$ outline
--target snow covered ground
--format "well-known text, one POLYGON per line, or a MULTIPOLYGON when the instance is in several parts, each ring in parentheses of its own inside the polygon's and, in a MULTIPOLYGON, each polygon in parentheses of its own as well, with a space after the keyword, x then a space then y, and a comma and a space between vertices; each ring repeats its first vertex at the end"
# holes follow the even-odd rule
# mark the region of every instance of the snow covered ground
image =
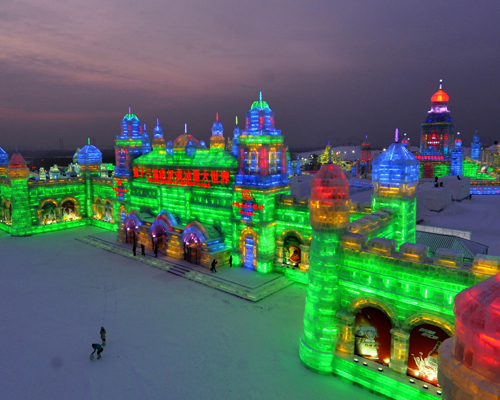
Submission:
POLYGON ((85 228, 15 239, 0 231, 0 248, 2 260, 0 264, 0 340, 3 345, 0 366, 0 399, 307 399, 376 399, 380 397, 334 377, 315 374, 302 366, 298 356, 306 287, 295 284, 255 304, 162 271, 79 242, 75 238, 98 232, 98 228, 85 228), (101 325, 107 329, 107 343, 101 360, 90 361, 91 343, 99 343, 99 332, 101 325))
MULTIPOLYGON (((332 376, 317 375, 302 366, 298 356, 306 287, 295 284, 255 304, 162 271, 79 242, 75 238, 98 232, 98 228, 89 227, 16 239, 0 231, 0 339, 3 346, 0 365, 0 399, 299 399, 375 399, 380 397, 332 376), (108 342, 101 360, 90 361, 91 344, 99 341, 100 326, 106 327, 108 342)), ((489 245, 489 254, 500 255, 500 198, 496 196, 473 196, 472 200, 453 203, 439 213, 427 211, 425 225, 472 231, 472 240, 489 245)), ((354 201, 370 201, 371 190, 353 195, 354 201)))
POLYGON ((445 228, 463 230, 472 232, 472 236, 471 240, 483 244, 490 246, 487 254, 500 256, 500 196, 479 195, 475 196, 473 195, 471 200, 467 199, 460 202, 453 202, 443 210, 439 212, 426 211, 423 225, 435 226, 445 228))

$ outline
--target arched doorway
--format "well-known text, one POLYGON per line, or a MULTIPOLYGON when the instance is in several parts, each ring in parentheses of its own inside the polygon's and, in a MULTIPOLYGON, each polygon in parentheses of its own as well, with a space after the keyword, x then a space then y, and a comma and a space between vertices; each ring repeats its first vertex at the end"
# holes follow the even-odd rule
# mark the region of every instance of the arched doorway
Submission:
POLYGON ((108 199, 105 203, 104 208, 104 220, 108 222, 112 222, 113 220, 113 207, 110 201, 108 199))
POLYGON ((377 362, 384 365, 389 365, 391 354, 391 335, 392 323, 388 316, 380 309, 373 307, 364 307, 358 311, 356 316, 355 339, 355 354, 367 359, 377 362))
POLYGON ((257 235, 254 230, 250 228, 246 228, 241 232, 240 237, 240 251, 242 255, 242 261, 243 267, 248 268, 255 269, 257 266, 258 242, 257 235))
POLYGON ((125 225, 125 229, 126 243, 137 243, 138 238, 139 234, 139 224, 137 220, 139 218, 133 214, 128 214, 130 215, 126 217, 124 225, 125 225))
POLYGON ((425 323, 414 327, 410 333, 408 365, 407 374, 436 386, 438 385, 438 381, 437 377, 438 371, 438 359, 439 347, 443 341, 451 336, 441 328, 432 324, 425 323))
POLYGON ((158 250, 166 248, 166 243, 167 243, 169 227, 163 220, 158 220, 153 223, 150 230, 151 234, 151 239, 153 252, 157 246, 158 250))
POLYGON ((183 237, 184 247, 184 256, 187 261, 193 264, 200 264, 201 260, 201 254, 202 242, 198 236, 194 231, 190 231, 183 237))

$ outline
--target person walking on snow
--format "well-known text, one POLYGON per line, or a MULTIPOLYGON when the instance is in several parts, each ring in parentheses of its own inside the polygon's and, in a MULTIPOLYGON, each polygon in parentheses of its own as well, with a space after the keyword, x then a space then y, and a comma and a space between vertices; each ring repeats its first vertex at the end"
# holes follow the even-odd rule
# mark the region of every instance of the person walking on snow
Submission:
POLYGON ((217 272, 216 270, 216 266, 217 262, 214 258, 211 264, 211 268, 210 271, 213 272, 217 272))
POLYGON ((101 326, 100 335, 102 342, 102 346, 106 346, 106 331, 103 326, 102 328, 101 326))
POLYGON ((145 256, 145 248, 144 244, 141 244, 141 255, 144 256, 145 256))
POLYGON ((137 247, 135 242, 134 241, 133 248, 133 255, 136 256, 136 249, 137 247))
POLYGON ((92 361, 94 357, 94 354, 97 350, 97 359, 99 359, 101 358, 101 354, 103 351, 103 347, 99 344, 96 343, 92 344, 92 348, 95 350, 91 353, 90 358, 92 361))
POLYGON ((158 246, 156 243, 154 250, 155 258, 158 256, 158 246))

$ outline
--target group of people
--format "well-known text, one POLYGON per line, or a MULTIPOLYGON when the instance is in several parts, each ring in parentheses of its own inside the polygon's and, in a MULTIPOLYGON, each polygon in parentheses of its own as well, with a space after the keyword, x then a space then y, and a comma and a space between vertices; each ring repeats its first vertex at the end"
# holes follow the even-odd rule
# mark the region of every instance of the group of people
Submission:
MULTIPOLYGON (((156 258, 158 255, 158 244, 157 241, 154 245, 154 254, 156 258)), ((143 256, 147 255, 145 253, 145 245, 143 244, 140 245, 141 249, 141 255, 143 256)), ((133 255, 136 256, 137 246, 136 242, 134 242, 132 250, 133 250, 133 255)))
MULTIPOLYGON (((212 264, 211 262, 211 267, 210 271, 213 272, 217 272, 216 268, 217 260, 213 259, 212 264)), ((232 255, 230 255, 229 260, 229 266, 232 267, 232 264, 233 260, 232 255)))
POLYGON ((102 343, 102 344, 95 343, 91 345, 94 350, 90 356, 90 360, 94 360, 94 354, 97 350, 97 359, 101 359, 101 354, 103 351, 103 347, 106 346, 106 331, 103 326, 102 328, 101 326, 100 335, 102 343))

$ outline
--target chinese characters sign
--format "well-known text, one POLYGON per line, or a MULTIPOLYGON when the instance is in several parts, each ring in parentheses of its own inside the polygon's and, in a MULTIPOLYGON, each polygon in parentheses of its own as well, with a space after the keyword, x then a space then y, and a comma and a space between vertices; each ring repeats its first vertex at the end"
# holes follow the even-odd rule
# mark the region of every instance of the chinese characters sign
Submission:
POLYGON ((264 206, 250 203, 234 202, 232 204, 234 209, 235 208, 240 208, 239 213, 243 215, 251 215, 251 216, 255 215, 255 211, 264 209, 264 206))
POLYGON ((206 187, 210 187, 214 185, 221 185, 228 186, 230 183, 230 171, 208 170, 210 171, 193 169, 185 170, 178 169, 174 170, 170 170, 155 168, 133 167, 133 174, 134 178, 142 178, 152 183, 158 183, 168 185, 185 186, 206 187))
POLYGON ((123 197, 128 191, 128 189, 123 188, 123 183, 121 179, 116 179, 116 186, 118 187, 113 187, 113 189, 115 192, 117 197, 123 197))

